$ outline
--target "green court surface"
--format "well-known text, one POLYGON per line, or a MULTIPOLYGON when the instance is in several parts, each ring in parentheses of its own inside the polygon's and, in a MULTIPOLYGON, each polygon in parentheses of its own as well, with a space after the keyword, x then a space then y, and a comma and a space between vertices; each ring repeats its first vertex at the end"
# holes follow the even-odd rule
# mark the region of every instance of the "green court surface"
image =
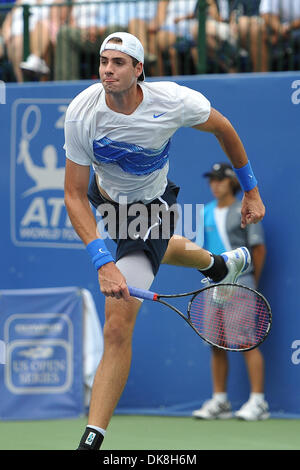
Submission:
MULTIPOLYGON (((102 448, 104 450, 300 450, 300 420, 272 419, 261 422, 245 422, 236 420, 216 421, 202 421, 187 417, 138 416, 116 415, 112 420, 106 435, 102 448)), ((79 419, 39 421, 5 421, 0 422, 0 450, 75 450, 80 439, 86 423, 86 418, 77 418, 79 419)))

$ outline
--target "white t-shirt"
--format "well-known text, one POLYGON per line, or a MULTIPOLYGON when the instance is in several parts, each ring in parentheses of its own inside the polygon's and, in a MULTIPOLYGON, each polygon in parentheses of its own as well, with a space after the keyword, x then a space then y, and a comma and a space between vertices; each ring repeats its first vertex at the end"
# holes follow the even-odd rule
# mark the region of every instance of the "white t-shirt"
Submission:
POLYGON ((261 15, 266 14, 270 14, 279 15, 280 19, 283 23, 292 21, 300 18, 300 0, 261 0, 260 6, 259 10, 261 15))
POLYGON ((67 158, 80 165, 92 165, 97 176, 99 184, 115 202, 121 197, 126 197, 128 203, 140 201, 149 202, 160 196, 164 193, 167 183, 170 139, 179 127, 190 127, 206 122, 210 114, 210 103, 201 93, 175 83, 167 82, 138 83, 143 92, 143 100, 135 111, 130 115, 114 112, 106 105, 105 92, 101 83, 94 84, 79 94, 70 104, 66 113, 65 126, 65 149, 67 158))

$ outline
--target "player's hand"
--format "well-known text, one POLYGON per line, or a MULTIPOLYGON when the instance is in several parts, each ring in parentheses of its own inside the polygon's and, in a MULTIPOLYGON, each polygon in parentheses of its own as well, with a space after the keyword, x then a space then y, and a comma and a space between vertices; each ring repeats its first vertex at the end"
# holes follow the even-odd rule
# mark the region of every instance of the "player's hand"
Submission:
POLYGON ((242 202, 241 217, 241 227, 244 228, 249 224, 253 223, 257 223, 262 220, 265 214, 265 207, 262 201, 257 186, 250 191, 245 192, 243 198, 242 202))
POLYGON ((98 271, 98 278, 101 292, 108 297, 113 297, 117 299, 121 299, 122 297, 126 301, 130 299, 130 296, 125 278, 120 271, 112 261, 102 266, 98 271))

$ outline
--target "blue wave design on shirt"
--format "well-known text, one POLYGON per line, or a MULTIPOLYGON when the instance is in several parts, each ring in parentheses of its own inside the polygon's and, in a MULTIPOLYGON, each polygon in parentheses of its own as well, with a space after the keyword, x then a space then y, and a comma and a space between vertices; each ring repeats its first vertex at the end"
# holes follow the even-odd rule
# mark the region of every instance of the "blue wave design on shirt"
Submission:
POLYGON ((102 139, 93 141, 93 152, 96 159, 102 163, 113 163, 118 165, 127 173, 138 175, 146 175, 164 167, 168 160, 169 156, 170 140, 159 149, 146 149, 138 145, 114 141, 106 137, 102 138, 102 139))

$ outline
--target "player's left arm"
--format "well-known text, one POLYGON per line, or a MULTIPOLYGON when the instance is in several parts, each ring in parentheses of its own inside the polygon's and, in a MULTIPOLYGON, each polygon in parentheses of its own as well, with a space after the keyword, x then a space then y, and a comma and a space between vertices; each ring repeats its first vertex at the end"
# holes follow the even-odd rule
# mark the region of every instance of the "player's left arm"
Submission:
MULTIPOLYGON (((248 158, 244 147, 236 131, 228 119, 219 112, 212 107, 209 117, 206 122, 193 127, 196 129, 214 134, 218 140, 222 148, 236 170, 248 168, 248 158)), ((242 228, 245 228, 247 224, 260 222, 265 214, 265 208, 259 193, 258 186, 256 186, 248 190, 244 190, 241 213, 241 224, 242 228)))

